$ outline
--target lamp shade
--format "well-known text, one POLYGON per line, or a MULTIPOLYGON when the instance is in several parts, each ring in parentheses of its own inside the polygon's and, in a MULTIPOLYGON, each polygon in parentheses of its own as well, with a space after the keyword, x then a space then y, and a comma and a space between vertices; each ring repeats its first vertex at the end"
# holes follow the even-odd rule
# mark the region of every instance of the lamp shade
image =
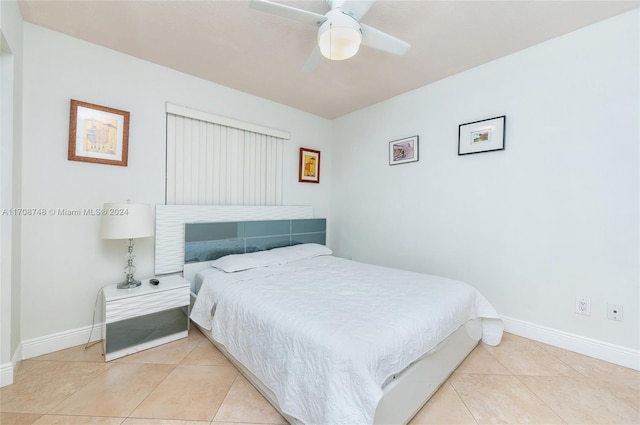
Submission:
POLYGON ((331 60, 342 60, 350 58, 358 52, 362 38, 361 28, 357 21, 350 16, 345 14, 339 9, 334 9, 327 14, 328 18, 320 27, 318 31, 318 45, 323 56, 331 60))
POLYGON ((146 204, 120 203, 106 203, 104 204, 100 235, 102 239, 131 239, 149 237, 154 236, 154 218, 151 206, 146 204))

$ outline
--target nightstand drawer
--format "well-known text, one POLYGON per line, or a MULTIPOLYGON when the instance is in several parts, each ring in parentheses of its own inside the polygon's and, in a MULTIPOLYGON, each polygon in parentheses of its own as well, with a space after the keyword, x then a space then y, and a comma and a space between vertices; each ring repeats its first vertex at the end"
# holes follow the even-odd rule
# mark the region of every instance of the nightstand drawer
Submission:
POLYGON ((108 361, 176 340, 188 336, 189 324, 190 288, 189 283, 180 276, 159 276, 160 285, 151 285, 149 279, 143 280, 140 286, 130 289, 118 289, 116 284, 110 285, 103 288, 103 318, 105 325, 105 332, 103 338, 105 361, 108 361))
POLYGON ((182 338, 188 335, 189 322, 185 306, 162 311, 106 324, 105 328, 106 336, 104 342, 105 360, 108 361, 182 338))
POLYGON ((188 306, 190 302, 190 291, 188 286, 183 287, 169 290, 161 290, 155 293, 147 293, 143 295, 117 299, 106 302, 105 315, 105 323, 110 323, 136 317, 150 314, 178 307, 188 306))

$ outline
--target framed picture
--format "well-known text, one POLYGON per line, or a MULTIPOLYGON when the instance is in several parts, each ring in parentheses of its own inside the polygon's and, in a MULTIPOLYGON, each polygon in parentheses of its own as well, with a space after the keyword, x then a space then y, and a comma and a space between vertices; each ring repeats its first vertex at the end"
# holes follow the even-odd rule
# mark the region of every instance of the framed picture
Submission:
POLYGON ((119 110, 71 99, 68 160, 89 162, 123 166, 127 166, 128 152, 129 112, 119 110))
POLYGON ((300 148, 299 169, 299 182, 318 183, 320 182, 320 158, 321 154, 320 151, 304 148, 300 148))
POLYGON ((418 135, 407 138, 390 142, 389 143, 389 165, 395 165, 410 162, 414 162, 418 161, 419 143, 419 139, 418 135))
POLYGON ((459 125, 458 155, 461 155, 500 150, 505 150, 505 135, 506 115, 459 125))

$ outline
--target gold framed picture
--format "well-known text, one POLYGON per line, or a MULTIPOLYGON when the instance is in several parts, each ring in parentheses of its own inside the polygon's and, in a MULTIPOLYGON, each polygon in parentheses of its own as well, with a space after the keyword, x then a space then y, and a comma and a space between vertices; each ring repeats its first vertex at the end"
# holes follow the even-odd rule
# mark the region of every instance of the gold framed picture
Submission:
POLYGON ((70 112, 70 121, 68 155, 68 160, 80 161, 123 166, 127 166, 128 154, 129 112, 71 99, 70 112))
POLYGON ((300 148, 299 167, 299 182, 316 183, 320 183, 320 158, 321 154, 320 151, 304 148, 300 148))

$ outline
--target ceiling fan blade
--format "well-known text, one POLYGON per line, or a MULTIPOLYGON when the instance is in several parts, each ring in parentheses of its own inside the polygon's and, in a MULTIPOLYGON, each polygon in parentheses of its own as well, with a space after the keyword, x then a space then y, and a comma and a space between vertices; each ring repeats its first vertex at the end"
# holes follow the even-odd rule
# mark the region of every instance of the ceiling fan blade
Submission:
POLYGON ((316 26, 320 26, 327 18, 323 15, 312 12, 265 0, 250 0, 250 7, 257 10, 276 15, 303 23, 310 24, 316 26))
POLYGON ((366 14, 376 0, 345 0, 340 7, 343 13, 345 13, 353 17, 358 21, 366 14))
POLYGON ((311 72, 315 70, 320 64, 324 60, 324 56, 321 54, 320 49, 317 44, 314 49, 302 68, 304 72, 311 72))
POLYGON ((381 31, 364 24, 360 24, 363 36, 361 44, 383 51, 400 56, 404 55, 412 45, 406 42, 381 31))

